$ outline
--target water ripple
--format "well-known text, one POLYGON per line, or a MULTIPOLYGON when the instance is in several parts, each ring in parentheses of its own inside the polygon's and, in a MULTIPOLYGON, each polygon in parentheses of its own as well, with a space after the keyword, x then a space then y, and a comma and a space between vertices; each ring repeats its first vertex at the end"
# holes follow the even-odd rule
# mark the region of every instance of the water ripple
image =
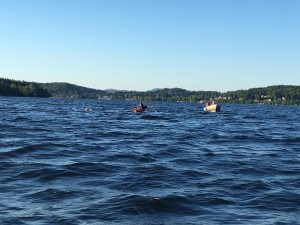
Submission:
POLYGON ((223 105, 220 113, 202 113, 202 106, 198 104, 161 102, 149 103, 147 111, 141 114, 134 114, 127 111, 138 103, 129 101, 74 100, 27 98, 0 98, 0 224, 73 224, 78 225, 95 224, 299 224, 300 186, 300 159, 299 154, 300 134, 299 107, 292 106, 244 105, 223 105), (86 111, 89 106, 92 110, 86 111))

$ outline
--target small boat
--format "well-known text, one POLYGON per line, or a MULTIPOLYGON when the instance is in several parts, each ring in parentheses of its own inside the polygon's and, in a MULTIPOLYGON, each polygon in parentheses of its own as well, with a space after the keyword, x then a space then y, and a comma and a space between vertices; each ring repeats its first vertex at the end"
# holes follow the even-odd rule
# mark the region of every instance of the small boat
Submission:
POLYGON ((221 107, 219 106, 221 105, 216 104, 213 104, 209 105, 205 107, 204 108, 204 112, 219 112, 221 107))

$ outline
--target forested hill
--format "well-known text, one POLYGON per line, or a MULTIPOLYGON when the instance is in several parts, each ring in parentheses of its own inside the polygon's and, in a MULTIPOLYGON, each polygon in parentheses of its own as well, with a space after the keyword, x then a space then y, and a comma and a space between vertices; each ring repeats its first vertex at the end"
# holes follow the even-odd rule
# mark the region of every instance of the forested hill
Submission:
POLYGON ((52 97, 67 98, 92 98, 90 99, 98 98, 101 96, 106 96, 104 95, 108 92, 105 91, 88 88, 68 83, 63 83, 56 82, 52 83, 40 83, 39 85, 50 93, 52 97))
POLYGON ((260 88, 253 88, 246 90, 230 91, 222 94, 223 98, 228 102, 241 103, 258 103, 281 104, 300 104, 300 85, 277 85, 275 86, 271 86, 260 88))
POLYGON ((33 82, 19 81, 12 80, 8 79, 0 78, 0 95, 5 96, 15 96, 34 97, 50 97, 51 95, 48 91, 44 89, 38 84, 33 82))
POLYGON ((253 88, 246 90, 241 90, 225 92, 224 93, 215 91, 192 91, 176 88, 155 89, 151 91, 140 92, 136 91, 110 91, 98 90, 67 83, 40 83, 21 81, 17 81, 8 79, 0 78, 0 95, 5 96, 17 96, 40 97, 74 98, 79 99, 85 98, 96 99, 107 99, 153 101, 175 101, 194 102, 205 101, 209 99, 214 100, 219 102, 234 103, 263 104, 295 104, 300 105, 300 86, 286 85, 281 85, 258 88, 253 88))

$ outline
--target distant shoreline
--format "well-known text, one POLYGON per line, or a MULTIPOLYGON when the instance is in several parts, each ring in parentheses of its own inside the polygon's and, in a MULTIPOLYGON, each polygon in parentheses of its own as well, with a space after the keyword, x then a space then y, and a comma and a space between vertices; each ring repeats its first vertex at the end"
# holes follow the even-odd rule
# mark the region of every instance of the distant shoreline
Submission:
POLYGON ((179 88, 174 88, 154 89, 150 91, 140 91, 98 90, 67 83, 61 83, 57 82, 53 83, 41 83, 22 81, 0 78, 0 96, 31 97, 60 98, 83 99, 123 100, 156 101, 190 102, 204 102, 208 100, 214 100, 221 103, 258 104, 291 105, 300 105, 300 85, 279 85, 257 88, 251 88, 247 90, 241 90, 224 92, 212 91, 191 91, 179 88))

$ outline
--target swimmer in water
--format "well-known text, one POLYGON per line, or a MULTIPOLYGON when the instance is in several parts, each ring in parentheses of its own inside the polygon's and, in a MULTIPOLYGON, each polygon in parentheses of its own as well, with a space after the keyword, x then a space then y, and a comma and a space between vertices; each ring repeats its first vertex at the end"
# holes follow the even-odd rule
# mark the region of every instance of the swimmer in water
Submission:
POLYGON ((90 112, 88 111, 92 111, 91 107, 87 107, 86 109, 85 107, 85 111, 90 112))

